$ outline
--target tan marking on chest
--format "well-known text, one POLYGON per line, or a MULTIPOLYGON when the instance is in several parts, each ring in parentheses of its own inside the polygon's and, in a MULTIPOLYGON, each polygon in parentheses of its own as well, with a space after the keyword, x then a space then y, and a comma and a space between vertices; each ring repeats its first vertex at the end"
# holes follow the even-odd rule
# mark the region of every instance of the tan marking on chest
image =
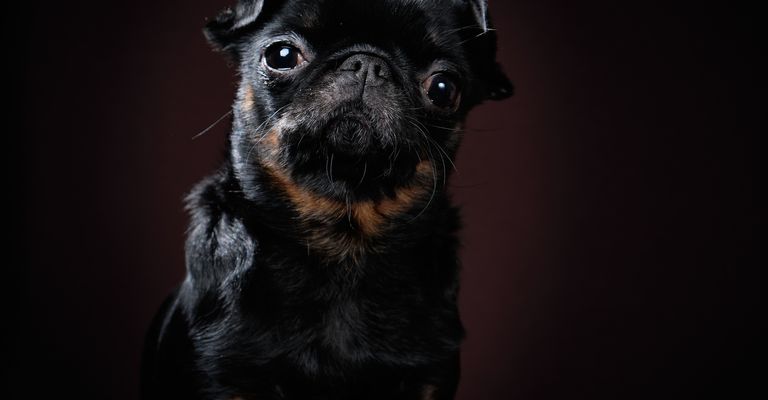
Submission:
POLYGON ((283 172, 272 165, 265 165, 265 170, 274 180, 277 185, 287 196, 302 219, 308 221, 331 223, 335 223, 343 219, 351 218, 364 236, 376 236, 383 233, 389 220, 408 211, 420 200, 430 193, 430 188, 426 185, 422 184, 423 176, 431 167, 427 161, 423 161, 417 169, 417 177, 412 185, 396 189, 394 197, 376 201, 370 200, 353 202, 349 204, 319 195, 297 184, 283 172))
POLYGON ((386 198, 376 202, 372 201, 358 202, 352 205, 356 221, 362 232, 367 235, 375 236, 383 232, 387 221, 410 210, 418 201, 423 199, 430 194, 431 186, 425 183, 426 178, 433 179, 430 174, 432 166, 428 161, 422 161, 417 167, 416 176, 410 185, 400 188, 395 191, 395 196, 391 198, 386 198))

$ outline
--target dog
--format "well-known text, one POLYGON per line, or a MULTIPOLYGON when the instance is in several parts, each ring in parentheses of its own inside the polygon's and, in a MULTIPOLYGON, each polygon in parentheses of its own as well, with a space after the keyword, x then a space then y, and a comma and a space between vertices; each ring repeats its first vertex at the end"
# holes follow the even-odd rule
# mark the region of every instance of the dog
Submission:
POLYGON ((459 352, 464 333, 457 306, 459 262, 457 258, 459 215, 445 190, 468 111, 485 100, 501 100, 511 95, 513 87, 496 60, 496 35, 489 22, 486 0, 242 0, 207 23, 204 33, 211 44, 239 67, 240 82, 235 101, 227 156, 222 168, 199 184, 186 199, 191 220, 186 243, 187 278, 162 306, 147 335, 142 366, 142 398, 237 400, 292 399, 374 400, 379 399, 454 399, 459 379, 459 352))

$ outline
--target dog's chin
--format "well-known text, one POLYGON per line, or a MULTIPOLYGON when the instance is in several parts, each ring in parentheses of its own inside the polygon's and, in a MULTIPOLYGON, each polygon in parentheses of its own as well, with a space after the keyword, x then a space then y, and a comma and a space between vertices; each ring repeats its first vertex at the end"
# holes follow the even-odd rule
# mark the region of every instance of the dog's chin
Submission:
POLYGON ((406 186, 413 180, 418 162, 418 155, 407 148, 402 149, 381 139, 384 135, 369 122, 358 118, 335 118, 328 122, 318 135, 288 135, 295 139, 289 139, 287 154, 292 176, 299 181, 315 182, 315 190, 321 191, 330 196, 346 196, 350 194, 363 198, 374 198, 390 194, 400 187, 406 186))
POLYGON ((322 135, 326 141, 330 152, 352 158, 363 159, 370 155, 375 155, 384 151, 383 146, 376 143, 376 137, 379 136, 375 128, 370 125, 370 122, 358 117, 342 117, 333 119, 326 125, 322 135))

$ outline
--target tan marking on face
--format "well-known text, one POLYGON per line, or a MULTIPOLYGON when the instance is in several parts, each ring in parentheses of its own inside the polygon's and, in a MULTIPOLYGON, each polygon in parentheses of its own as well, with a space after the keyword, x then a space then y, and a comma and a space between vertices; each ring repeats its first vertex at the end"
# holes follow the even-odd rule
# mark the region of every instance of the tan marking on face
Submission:
POLYGON ((270 152, 274 157, 279 151, 280 146, 280 142, 277 130, 273 129, 267 132, 263 138, 259 139, 263 144, 264 148, 270 152))
POLYGON ((255 102, 254 101, 254 91, 251 85, 247 85, 244 90, 242 102, 242 108, 244 112, 252 111, 254 107, 255 102))

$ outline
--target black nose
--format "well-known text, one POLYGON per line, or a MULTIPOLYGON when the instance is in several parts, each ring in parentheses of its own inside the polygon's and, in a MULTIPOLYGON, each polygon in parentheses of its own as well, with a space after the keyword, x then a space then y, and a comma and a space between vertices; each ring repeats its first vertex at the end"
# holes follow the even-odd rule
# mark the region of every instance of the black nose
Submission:
POLYGON ((351 56, 344 61, 338 69, 340 71, 344 71, 353 74, 358 82, 362 83, 364 87, 373 87, 380 86, 389 80, 391 72, 387 62, 381 58, 373 55, 359 53, 351 56))

